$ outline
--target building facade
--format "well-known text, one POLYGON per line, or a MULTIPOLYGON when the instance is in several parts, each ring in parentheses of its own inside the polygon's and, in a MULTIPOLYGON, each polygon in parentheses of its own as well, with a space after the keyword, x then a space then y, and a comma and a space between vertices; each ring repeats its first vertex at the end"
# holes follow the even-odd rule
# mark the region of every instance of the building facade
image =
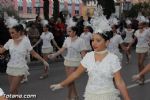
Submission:
POLYGON ((126 1, 130 1, 135 4, 136 3, 141 3, 146 2, 150 2, 150 0, 128 0, 126 1))
POLYGON ((97 3, 96 1, 90 1, 86 3, 87 4, 83 6, 82 11, 83 13, 82 14, 84 17, 89 16, 93 16, 94 12, 95 7, 96 9, 97 3))
MULTIPOLYGON (((41 17, 43 17, 43 2, 44 4, 43 0, 11 0, 13 1, 13 5, 16 10, 17 10, 20 17, 23 18, 36 18, 34 17, 38 14, 40 14, 41 17)), ((82 0, 59 0, 59 11, 67 10, 72 16, 78 15, 82 15, 82 9, 83 3, 82 5, 82 0)), ((49 0, 49 16, 52 16, 53 12, 53 0, 49 0)))

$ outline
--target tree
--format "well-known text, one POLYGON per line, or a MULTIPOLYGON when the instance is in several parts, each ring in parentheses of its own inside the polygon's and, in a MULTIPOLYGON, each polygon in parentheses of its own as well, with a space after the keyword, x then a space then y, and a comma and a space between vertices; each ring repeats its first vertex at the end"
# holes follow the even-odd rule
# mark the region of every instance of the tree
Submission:
POLYGON ((49 20, 49 0, 42 0, 44 1, 43 6, 44 18, 47 20, 49 20))
POLYGON ((59 15, 59 1, 57 0, 52 1, 54 2, 53 5, 53 16, 56 21, 59 15))
POLYGON ((140 3, 134 4, 130 10, 128 11, 124 11, 125 18, 126 17, 137 17, 139 12, 143 13, 141 14, 145 16, 150 16, 150 9, 149 11, 150 7, 150 4, 145 2, 144 3, 140 3))
POLYGON ((112 15, 111 14, 115 12, 115 5, 114 0, 98 0, 98 5, 101 5, 103 7, 104 15, 106 15, 107 19, 108 18, 112 15))

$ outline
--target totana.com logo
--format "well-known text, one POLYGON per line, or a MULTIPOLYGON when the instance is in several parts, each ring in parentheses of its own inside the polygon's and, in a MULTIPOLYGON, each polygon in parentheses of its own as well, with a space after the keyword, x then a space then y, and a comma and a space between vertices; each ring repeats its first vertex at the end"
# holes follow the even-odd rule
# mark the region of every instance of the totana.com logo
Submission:
POLYGON ((3 90, 0 88, 0 96, 3 96, 4 94, 3 90))

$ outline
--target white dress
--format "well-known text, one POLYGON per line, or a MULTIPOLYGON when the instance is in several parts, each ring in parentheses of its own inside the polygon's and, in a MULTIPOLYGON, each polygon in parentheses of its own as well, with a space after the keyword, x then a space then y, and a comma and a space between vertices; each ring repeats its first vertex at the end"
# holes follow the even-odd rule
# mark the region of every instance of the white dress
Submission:
POLYGON ((40 37, 41 38, 43 42, 42 47, 42 53, 52 53, 53 52, 53 48, 51 44, 51 40, 55 38, 54 37, 52 33, 50 32, 46 32, 48 33, 43 32, 40 37))
POLYGON ((113 53, 119 57, 119 58, 121 62, 123 57, 120 51, 119 50, 119 44, 122 44, 123 42, 123 40, 121 36, 117 34, 115 34, 110 40, 110 42, 107 49, 109 50, 107 51, 111 51, 109 52, 113 53))
POLYGON ((133 36, 132 38, 134 31, 134 29, 130 30, 130 31, 126 29, 125 28, 125 32, 126 36, 124 40, 125 43, 131 43, 133 40, 133 36))
POLYGON ((78 37, 76 40, 72 41, 71 40, 70 36, 69 38, 68 36, 64 42, 63 47, 67 48, 67 53, 65 57, 64 56, 65 60, 64 63, 66 66, 75 67, 79 66, 80 62, 82 59, 80 52, 84 50, 87 50, 87 48, 85 44, 85 42, 82 38, 78 37))
POLYGON ((4 47, 7 51, 8 49, 10 54, 10 59, 7 65, 7 69, 6 72, 8 75, 17 76, 25 75, 29 74, 28 69, 26 58, 26 56, 28 53, 29 52, 33 49, 30 43, 26 37, 23 37, 23 38, 19 44, 18 45, 14 44, 14 40, 13 39, 9 39, 9 40, 4 46, 4 47))
POLYGON ((81 34, 80 37, 85 40, 86 46, 87 46, 87 50, 90 50, 88 51, 92 50, 91 46, 90 41, 92 38, 92 34, 89 32, 85 33, 85 32, 81 34))
POLYGON ((137 30, 134 35, 137 37, 137 42, 138 40, 136 47, 136 53, 144 53, 148 52, 149 47, 148 44, 150 37, 150 33, 146 30, 144 30, 141 34, 139 30, 137 30))
POLYGON ((109 52, 106 56, 102 61, 95 61, 94 53, 93 51, 91 52, 86 54, 82 61, 81 62, 82 66, 87 69, 88 75, 89 77, 85 92, 84 96, 85 98, 85 100, 120 100, 119 96, 118 98, 119 92, 115 87, 113 81, 114 73, 120 70, 121 68, 119 60, 117 56, 112 53, 109 52))

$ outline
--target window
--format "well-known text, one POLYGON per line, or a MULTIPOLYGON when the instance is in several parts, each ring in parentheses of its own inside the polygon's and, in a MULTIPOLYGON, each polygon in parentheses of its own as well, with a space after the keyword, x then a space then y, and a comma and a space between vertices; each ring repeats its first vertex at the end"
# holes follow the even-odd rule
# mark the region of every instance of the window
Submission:
POLYGON ((64 7, 64 0, 59 0, 59 11, 63 11, 62 10, 64 7))
POLYGON ((18 12, 21 12, 19 13, 23 12, 23 1, 22 0, 18 0, 18 12))
POLYGON ((32 7, 27 7, 27 13, 32 13, 32 7))
POLYGON ((32 1, 31 0, 27 0, 27 13, 32 13, 32 1))
POLYGON ((68 0, 68 9, 69 13, 72 13, 72 0, 68 0))
POLYGON ((40 14, 40 0, 36 0, 35 4, 36 14, 40 14))
POLYGON ((79 14, 79 10, 80 8, 79 5, 80 7, 79 3, 80 4, 79 0, 75 0, 75 14, 78 15, 79 14))
POLYGON ((78 15, 79 15, 79 10, 75 10, 75 14, 78 15))

